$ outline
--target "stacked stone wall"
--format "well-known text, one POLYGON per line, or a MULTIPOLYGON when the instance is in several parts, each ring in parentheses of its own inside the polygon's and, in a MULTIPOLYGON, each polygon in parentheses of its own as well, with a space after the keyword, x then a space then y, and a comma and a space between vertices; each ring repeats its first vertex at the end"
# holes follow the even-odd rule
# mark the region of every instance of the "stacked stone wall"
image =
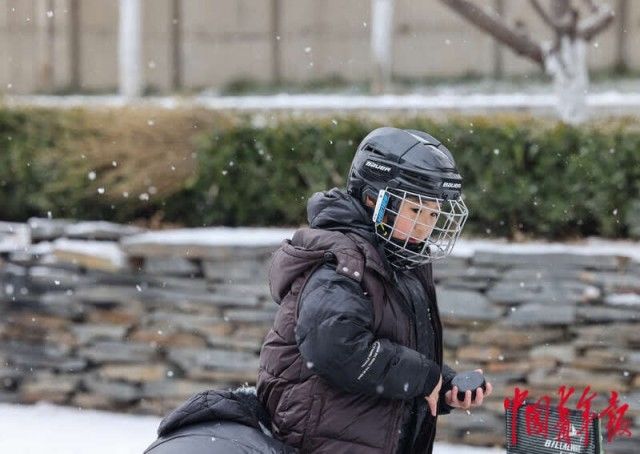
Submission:
MULTIPOLYGON (((26 224, 0 223, 0 402, 23 403, 46 401, 72 406, 162 415, 196 391, 255 383, 260 345, 278 309, 270 297, 266 276, 269 255, 291 231, 271 229, 201 229, 149 232, 133 227, 100 222, 82 222, 33 219, 26 224)), ((569 405, 573 408, 586 385, 598 393, 592 408, 603 411, 611 390, 619 392, 621 402, 628 402, 633 438, 620 437, 606 448, 609 453, 640 452, 640 262, 619 253, 520 253, 502 249, 499 253, 480 250, 464 256, 454 256, 434 266, 440 310, 445 326, 445 360, 458 371, 482 368, 495 389, 483 408, 440 418, 438 436, 443 440, 480 445, 501 445, 505 440, 503 399, 513 395, 515 386, 528 390, 535 399, 547 394, 557 402, 557 390, 560 385, 575 386, 577 394, 569 405)))

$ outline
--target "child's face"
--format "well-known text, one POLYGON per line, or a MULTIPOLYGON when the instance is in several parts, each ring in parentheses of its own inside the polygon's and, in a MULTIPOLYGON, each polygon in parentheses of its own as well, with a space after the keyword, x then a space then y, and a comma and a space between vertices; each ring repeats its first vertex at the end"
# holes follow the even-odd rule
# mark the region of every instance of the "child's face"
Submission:
POLYGON ((394 224, 392 237, 403 242, 408 239, 408 243, 420 243, 426 240, 431 234, 435 226, 440 208, 438 202, 423 200, 421 204, 419 199, 411 197, 403 200, 394 224))

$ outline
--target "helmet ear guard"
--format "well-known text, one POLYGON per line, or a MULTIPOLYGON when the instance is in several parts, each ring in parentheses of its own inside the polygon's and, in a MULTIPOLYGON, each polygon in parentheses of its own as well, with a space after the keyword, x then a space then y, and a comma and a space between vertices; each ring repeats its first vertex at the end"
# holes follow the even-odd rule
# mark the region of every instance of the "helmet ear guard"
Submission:
POLYGON ((379 191, 377 191, 373 188, 369 186, 365 186, 362 190, 361 195, 361 202, 363 206, 367 206, 367 201, 370 200, 374 201, 377 200, 379 191))
POLYGON ((385 189, 379 191, 372 219, 375 224, 381 224, 383 220, 388 203, 389 203, 390 195, 385 189))

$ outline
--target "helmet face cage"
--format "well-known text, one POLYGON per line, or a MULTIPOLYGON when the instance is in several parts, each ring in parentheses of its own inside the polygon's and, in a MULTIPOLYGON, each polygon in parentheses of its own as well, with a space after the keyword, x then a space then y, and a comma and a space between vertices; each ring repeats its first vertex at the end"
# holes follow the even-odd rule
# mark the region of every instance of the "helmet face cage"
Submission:
POLYGON ((388 260, 395 267, 401 269, 411 269, 448 256, 451 252, 468 216, 468 210, 462 199, 456 200, 437 198, 402 190, 385 188, 380 190, 373 217, 377 236, 382 240, 388 260), (417 234, 421 237, 412 237, 417 234))

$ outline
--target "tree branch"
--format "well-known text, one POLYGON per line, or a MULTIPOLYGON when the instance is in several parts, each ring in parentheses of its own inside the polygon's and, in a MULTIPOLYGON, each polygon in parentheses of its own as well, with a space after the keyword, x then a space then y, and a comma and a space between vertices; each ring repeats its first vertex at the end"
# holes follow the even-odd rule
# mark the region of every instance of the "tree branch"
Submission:
POLYGON ((594 13, 598 12, 599 7, 595 3, 593 0, 583 0, 583 1, 590 10, 593 14, 594 13))
POLYGON ((613 21, 615 14, 613 10, 607 5, 602 5, 598 8, 596 13, 579 22, 577 29, 577 35, 587 41, 589 41, 608 26, 613 21))
POLYGON ((541 46, 524 34, 518 32, 506 23, 492 10, 483 10, 469 0, 441 0, 444 4, 458 13, 474 25, 492 36, 498 41, 506 45, 518 54, 534 61, 542 66, 544 63, 544 52, 541 46))
POLYGON ((553 17, 547 13, 544 9, 540 4, 538 0, 530 0, 531 5, 541 18, 547 25, 558 33, 562 33, 567 29, 568 24, 560 18, 553 17))

